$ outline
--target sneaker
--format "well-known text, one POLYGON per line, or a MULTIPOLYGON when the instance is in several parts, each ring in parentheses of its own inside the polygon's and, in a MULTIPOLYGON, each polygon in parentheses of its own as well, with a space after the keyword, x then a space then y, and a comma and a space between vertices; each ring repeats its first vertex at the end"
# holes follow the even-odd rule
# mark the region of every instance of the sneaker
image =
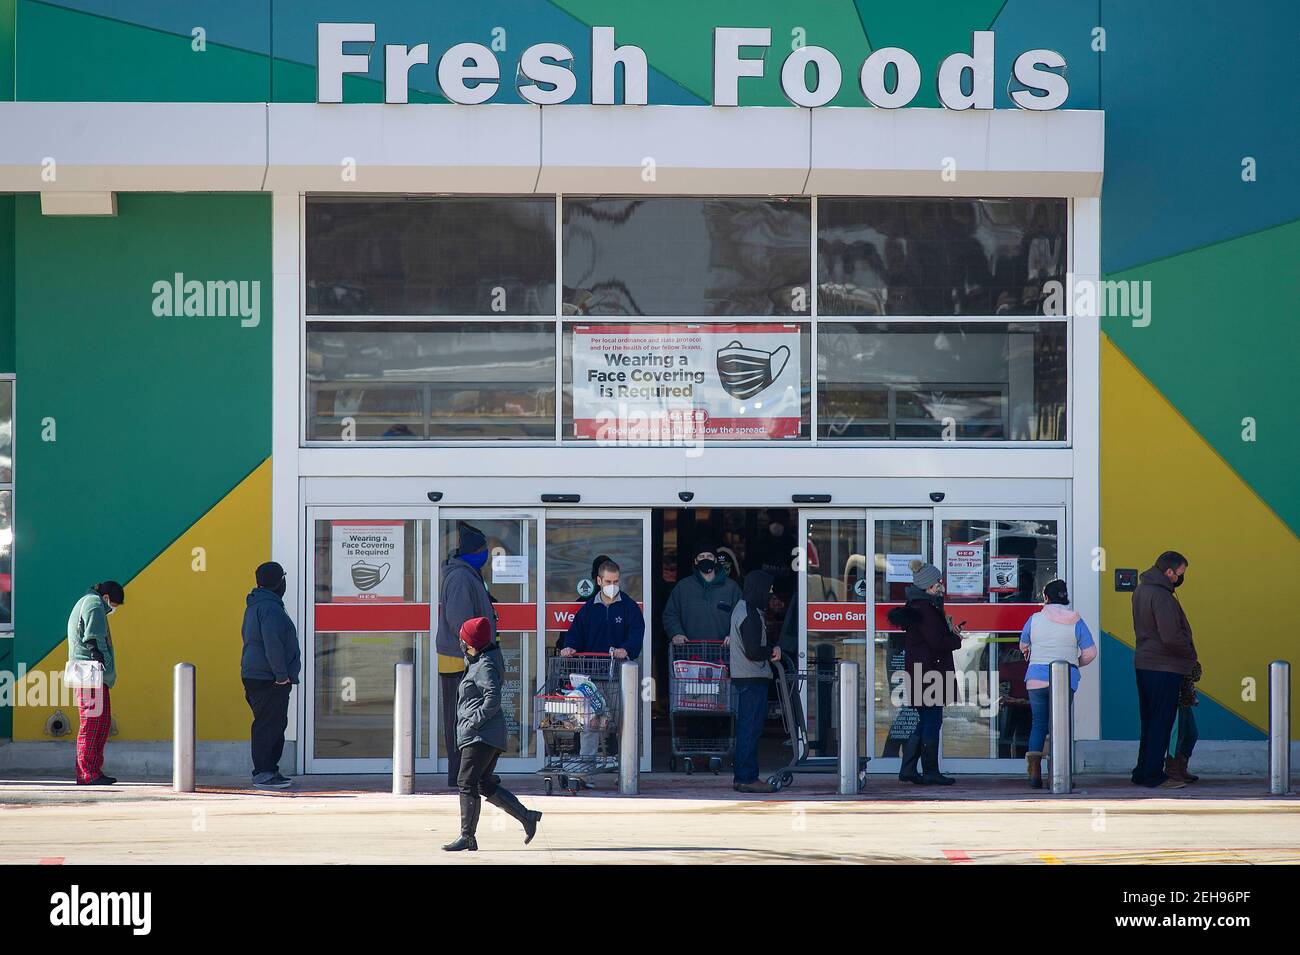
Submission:
POLYGON ((754 782, 735 784, 735 790, 744 793, 771 793, 775 791, 771 785, 763 781, 759 780, 754 782))
POLYGON ((292 782, 288 779, 278 774, 272 774, 259 780, 255 779, 253 784, 255 788, 279 790, 287 789, 292 786, 292 782))
POLYGON ((1183 781, 1172 778, 1168 778, 1155 788, 1168 789, 1178 789, 1185 788, 1186 784, 1183 781))

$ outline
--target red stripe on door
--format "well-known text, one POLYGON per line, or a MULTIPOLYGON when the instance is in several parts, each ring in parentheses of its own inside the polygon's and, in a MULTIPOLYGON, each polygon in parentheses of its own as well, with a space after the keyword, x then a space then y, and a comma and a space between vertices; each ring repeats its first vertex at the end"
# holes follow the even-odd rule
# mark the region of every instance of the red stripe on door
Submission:
POLYGON ((426 633, 430 631, 430 605, 407 603, 375 603, 358 604, 348 603, 315 604, 315 631, 320 632, 413 632, 426 633))

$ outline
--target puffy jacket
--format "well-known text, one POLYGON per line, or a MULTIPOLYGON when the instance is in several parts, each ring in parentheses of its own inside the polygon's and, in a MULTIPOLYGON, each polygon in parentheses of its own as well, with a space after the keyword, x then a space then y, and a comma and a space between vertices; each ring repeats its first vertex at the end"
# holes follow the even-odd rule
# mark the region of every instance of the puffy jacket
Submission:
POLYGON ((458 688, 456 723, 456 744, 459 749, 480 741, 504 752, 507 747, 507 723, 502 707, 502 690, 504 679, 504 662, 498 644, 492 642, 476 655, 466 657, 467 666, 458 688))
POLYGON ((243 642, 240 667, 241 678, 280 681, 287 679, 292 683, 298 683, 301 669, 301 654, 295 626, 285 610, 282 598, 271 590, 259 587, 252 590, 246 599, 246 607, 241 630, 243 642))
POLYGON ((1136 640, 1135 667, 1139 669, 1176 673, 1185 676, 1191 674, 1197 661, 1197 655, 1189 622, 1175 594, 1173 585, 1159 569, 1152 567, 1141 574, 1132 598, 1132 614, 1136 640))
POLYGON ((946 682, 945 674, 955 671, 952 653, 961 647, 961 638, 950 629, 942 609, 920 589, 911 586, 907 588, 908 603, 890 610, 887 616, 890 623, 904 631, 905 667, 911 705, 919 705, 923 702, 916 692, 924 692, 926 687, 935 678, 926 676, 935 672, 946 682))
POLYGON ((496 639, 496 615, 485 584, 479 571, 457 556, 452 556, 442 564, 440 574, 440 591, 439 624, 436 639, 436 652, 445 656, 461 657, 462 653, 459 640, 460 628, 467 620, 479 617, 485 617, 492 625, 492 640, 496 639))
POLYGON ((735 581, 719 572, 714 581, 707 583, 696 573, 678 582, 671 592, 663 613, 664 631, 669 638, 681 634, 694 641, 720 641, 730 633, 732 612, 741 599, 741 590, 735 581))

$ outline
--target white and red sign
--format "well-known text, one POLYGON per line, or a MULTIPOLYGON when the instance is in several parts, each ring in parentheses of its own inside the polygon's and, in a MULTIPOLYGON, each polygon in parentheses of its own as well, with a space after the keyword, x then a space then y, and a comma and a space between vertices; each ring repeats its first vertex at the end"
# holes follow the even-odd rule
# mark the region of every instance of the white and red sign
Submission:
POLYGON ((945 549, 945 591, 950 596, 984 596, 984 560, 985 546, 983 542, 947 542, 945 549))
POLYGON ((574 437, 607 442, 648 445, 686 441, 797 438, 802 432, 800 325, 783 323, 747 323, 742 325, 648 324, 586 324, 573 326, 572 373, 574 437))
POLYGON ((994 593, 1016 593, 1019 588, 1019 557, 1014 556, 989 556, 989 592, 994 593))
POLYGON ((331 599, 335 603, 358 602, 401 602, 404 597, 405 522, 401 520, 334 520, 331 529, 332 544, 331 599))

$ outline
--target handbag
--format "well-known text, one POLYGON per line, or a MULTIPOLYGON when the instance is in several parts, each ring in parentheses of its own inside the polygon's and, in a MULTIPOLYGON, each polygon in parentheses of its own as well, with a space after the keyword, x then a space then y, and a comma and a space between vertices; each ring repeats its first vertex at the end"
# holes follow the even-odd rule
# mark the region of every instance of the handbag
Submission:
POLYGON ((69 660, 65 666, 63 679, 65 686, 80 689, 100 689, 103 685, 104 665, 98 661, 90 660, 69 660))

